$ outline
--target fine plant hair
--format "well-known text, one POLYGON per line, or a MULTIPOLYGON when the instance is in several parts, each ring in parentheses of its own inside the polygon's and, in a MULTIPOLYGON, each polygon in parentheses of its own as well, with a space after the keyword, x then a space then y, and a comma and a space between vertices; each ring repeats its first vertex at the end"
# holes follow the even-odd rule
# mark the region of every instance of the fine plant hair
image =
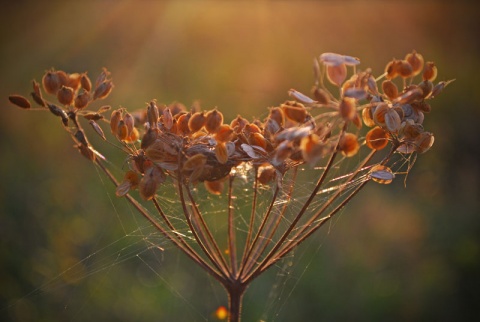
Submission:
POLYGON ((413 51, 401 59, 394 59, 387 63, 384 73, 376 78, 369 67, 361 71, 359 58, 327 52, 314 59, 314 85, 308 96, 294 89, 288 90, 288 100, 268 109, 265 119, 250 119, 240 115, 227 123, 219 109, 204 110, 197 102, 189 109, 179 102, 163 105, 152 99, 143 110, 129 112, 123 108, 114 109, 99 102, 107 98, 114 87, 110 72, 104 68, 93 84, 87 73, 69 73, 53 69, 46 72, 40 83, 33 81, 32 99, 35 106, 23 95, 12 95, 8 98, 13 105, 26 110, 44 110, 58 118, 60 126, 70 135, 81 155, 103 172, 113 184, 117 196, 124 198, 163 236, 222 285, 228 294, 228 310, 222 314, 230 321, 240 321, 243 295, 252 281, 287 255, 332 218, 369 182, 388 184, 401 174, 407 175, 419 155, 430 149, 434 142, 434 135, 423 128, 424 117, 431 111, 431 102, 451 81, 435 82, 438 70, 433 62, 425 62, 421 54, 413 51), (101 147, 93 147, 88 138, 95 134, 127 156, 127 165, 112 166, 110 157, 103 154, 101 147), (207 215, 205 199, 208 193, 220 210, 220 216, 207 215), (178 201, 175 206, 167 209, 162 205, 162 197, 173 191, 178 201), (113 170, 124 169, 123 177, 118 177, 113 170), (309 185, 305 183, 307 172, 309 185))

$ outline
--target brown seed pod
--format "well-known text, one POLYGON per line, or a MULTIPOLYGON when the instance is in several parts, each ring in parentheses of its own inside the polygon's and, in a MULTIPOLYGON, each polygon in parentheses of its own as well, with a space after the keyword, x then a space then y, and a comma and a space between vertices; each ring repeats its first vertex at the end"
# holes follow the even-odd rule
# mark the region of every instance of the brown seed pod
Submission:
POLYGON ((294 89, 290 89, 288 92, 288 95, 297 101, 304 104, 308 104, 306 105, 317 103, 314 100, 302 93, 294 89))
POLYGON ((151 101, 148 106, 147 111, 147 120, 150 125, 150 127, 155 128, 157 128, 158 124, 157 125, 159 118, 159 111, 155 101, 151 101))
POLYGON ((322 158, 323 158, 327 150, 327 145, 315 134, 311 134, 301 139, 300 144, 300 148, 303 160, 308 163, 313 164, 322 158))
POLYGON ((375 126, 375 121, 373 120, 372 105, 367 105, 362 111, 362 118, 364 123, 367 127, 371 127, 375 126))
POLYGON ((400 60, 400 63, 396 64, 397 72, 402 78, 407 78, 412 76, 413 74, 413 69, 409 62, 405 60, 400 60))
POLYGON ((82 109, 86 107, 89 103, 91 99, 91 96, 89 92, 87 91, 82 91, 82 92, 78 94, 75 98, 74 102, 74 106, 79 109, 82 109))
POLYGON ((231 126, 227 125, 228 124, 225 124, 221 125, 215 134, 215 139, 219 142, 228 142, 232 140, 233 139, 234 131, 231 126))
POLYGON ((430 104, 429 104, 423 100, 422 101, 410 103, 413 108, 425 113, 429 113, 431 111, 431 107, 430 104))
POLYGON ((391 100, 395 99, 398 95, 398 89, 396 85, 390 80, 386 80, 382 82, 382 89, 385 95, 391 100))
POLYGON ((46 107, 46 104, 44 100, 41 92, 39 83, 34 80, 33 83, 33 90, 34 90, 31 94, 32 97, 37 104, 43 107, 46 107))
POLYGON ((225 143, 219 142, 218 141, 215 147, 215 155, 217 159, 221 164, 225 164, 228 160, 228 152, 225 143))
POLYGON ((358 151, 360 147, 358 140, 356 135, 352 133, 346 133, 340 138, 339 142, 338 147, 342 154, 346 156, 347 157, 351 157, 355 155, 358 151))
POLYGON ((385 130, 380 127, 377 126, 369 131, 366 136, 366 143, 369 148, 375 150, 380 150, 386 147, 388 143, 388 139, 389 135, 388 134, 385 130))
POLYGON ((55 72, 58 78, 59 82, 59 86, 61 89, 61 86, 66 86, 68 87, 69 82, 69 78, 67 73, 61 70, 59 70, 55 72))
POLYGON ((433 62, 427 62, 425 65, 423 73, 423 80, 429 80, 433 82, 437 76, 437 68, 433 62))
POLYGON ((204 127, 206 119, 205 114, 204 112, 195 112, 191 117, 188 122, 188 126, 191 132, 195 133, 196 132, 200 130, 204 127))
POLYGON ((340 101, 339 106, 339 113, 341 117, 342 117, 344 121, 350 121, 354 119, 356 114, 356 103, 355 105, 356 100, 352 98, 345 97, 340 101))
POLYGON ((424 98, 428 97, 431 93, 433 89, 433 84, 432 82, 428 80, 424 80, 418 84, 418 88, 422 89, 423 97, 424 98))
POLYGON ((133 128, 131 132, 130 132, 128 136, 125 140, 126 143, 134 143, 138 141, 140 137, 140 136, 139 132, 137 128, 133 128))
POLYGON ((105 81, 96 87, 94 91, 93 98, 95 100, 99 99, 103 99, 107 97, 111 92, 114 86, 112 82, 113 81, 108 80, 106 81, 105 81))
POLYGON ((69 87, 71 87, 75 92, 80 86, 81 78, 81 74, 77 73, 71 73, 73 74, 68 74, 67 77, 68 77, 66 86, 69 87))
POLYGON ((267 146, 267 144, 266 140, 262 134, 260 133, 252 132, 248 137, 248 144, 258 146, 265 150, 267 146))
POLYGON ((203 154, 199 153, 188 158, 183 165, 182 171, 191 171, 199 168, 203 168, 205 165, 208 157, 203 154))
POLYGON ((117 140, 123 141, 127 139, 128 137, 128 128, 124 121, 122 120, 120 120, 118 124, 117 132, 116 133, 116 137, 119 139, 117 140))
POLYGON ((205 118, 205 129, 206 129, 208 133, 212 134, 216 132, 219 129, 223 122, 223 114, 216 109, 215 109, 206 113, 205 118))
POLYGON ((416 76, 417 75, 422 71, 424 63, 424 60, 422 55, 413 50, 412 53, 407 54, 405 58, 406 61, 411 65, 412 69, 412 76, 416 76))
POLYGON ((452 82, 456 80, 454 79, 452 80, 446 81, 442 81, 435 85, 432 90, 430 97, 432 98, 436 96, 442 92, 446 86, 450 84, 452 82))
POLYGON ((124 116, 123 117, 123 121, 127 128, 127 136, 131 136, 130 135, 133 131, 135 125, 135 121, 133 115, 127 112, 126 112, 124 116))
POLYGON ((283 110, 285 116, 289 119, 295 122, 300 123, 304 123, 307 116, 307 111, 303 105, 299 106, 293 106, 285 104, 282 104, 281 107, 283 110))
POLYGON ((173 116, 171 111, 170 108, 166 107, 165 107, 162 112, 162 116, 163 124, 166 129, 170 131, 172 129, 173 125, 173 116))
POLYGON ((210 193, 216 195, 221 195, 222 192, 224 188, 224 180, 220 179, 221 180, 209 181, 205 180, 204 183, 206 190, 210 193))
POLYGON ((410 119, 407 119, 402 125, 402 133, 406 140, 414 140, 424 131, 422 126, 419 124, 414 123, 414 121, 410 119))
POLYGON ((135 189, 139 184, 140 180, 139 175, 135 172, 131 170, 130 170, 125 173, 122 183, 116 188, 116 196, 119 197, 126 195, 129 191, 135 189))
POLYGON ((377 105, 373 114, 372 117, 375 123, 376 124, 382 126, 386 125, 385 124, 385 115, 386 113, 390 108, 387 103, 381 103, 377 105))
POLYGON ((266 185, 267 185, 274 180, 276 175, 276 171, 274 167, 270 166, 263 166, 259 168, 258 182, 261 184, 266 185))
POLYGON ((60 88, 61 86, 59 78, 57 74, 54 70, 51 70, 46 72, 42 78, 42 84, 45 91, 49 94, 55 95, 60 88))
POLYGON ((385 124, 386 128, 392 133, 396 133, 399 131, 401 124, 401 120, 399 115, 394 108, 389 108, 386 112, 384 116, 385 124))
POLYGON ((386 79, 390 80, 393 79, 398 76, 398 70, 397 72, 399 61, 400 60, 393 59, 392 61, 388 62, 385 68, 385 75, 386 79))
POLYGON ((388 184, 392 182, 395 177, 395 176, 390 168, 384 165, 375 165, 370 169, 369 174, 369 178, 378 183, 383 184, 388 184))
POLYGON ((416 151, 419 153, 423 153, 429 150, 432 146, 434 142, 434 137, 432 133, 428 132, 422 132, 416 137, 415 141, 416 151))
POLYGON ((141 179, 138 187, 141 198, 145 200, 149 200, 153 199, 156 193, 157 187, 158 185, 156 181, 150 176, 143 175, 145 176, 141 179))
POLYGON ((338 86, 336 87, 341 87, 342 83, 345 81, 347 74, 347 69, 345 64, 339 64, 341 65, 333 66, 327 65, 327 78, 332 84, 338 86))
POLYGON ((98 87, 109 78, 111 73, 105 68, 102 68, 102 72, 99 75, 96 80, 95 85, 96 89, 98 87))
POLYGON ((93 128, 98 135, 104 140, 106 141, 106 138, 102 129, 94 120, 90 120, 89 123, 93 128))
POLYGON ((423 90, 415 86, 412 86, 412 87, 400 95, 394 100, 393 101, 394 103, 403 104, 409 104, 418 100, 424 99, 423 98, 423 90))
POLYGON ((20 95, 11 95, 8 97, 10 102, 18 107, 19 107, 23 109, 30 109, 31 107, 31 105, 29 101, 24 97, 20 95))
POLYGON ((95 154, 90 147, 82 144, 79 144, 75 146, 84 157, 91 161, 95 161, 96 158, 95 154))
POLYGON ((312 93, 315 99, 317 100, 318 104, 326 105, 329 103, 330 99, 330 97, 327 91, 323 89, 318 87, 319 86, 314 86, 312 90, 312 93))
POLYGON ((112 134, 116 135, 118 131, 119 123, 122 118, 123 113, 123 109, 117 109, 112 112, 110 119, 110 126, 112 134))
POLYGON ((80 84, 83 89, 89 92, 90 92, 92 88, 92 84, 90 79, 87 74, 88 73, 82 73, 80 77, 80 84))
POLYGON ((239 115, 237 115, 237 116, 230 124, 231 128, 233 128, 236 133, 238 133, 242 132, 244 128, 249 122, 248 120, 244 118, 239 115))
POLYGON ((64 110, 57 106, 53 104, 47 104, 47 106, 52 114, 61 118, 64 126, 68 126, 69 118, 67 114, 64 110))
POLYGON ((60 103, 66 106, 72 105, 74 101, 74 94, 75 94, 73 89, 69 87, 63 86, 58 90, 57 94, 57 98, 60 103))

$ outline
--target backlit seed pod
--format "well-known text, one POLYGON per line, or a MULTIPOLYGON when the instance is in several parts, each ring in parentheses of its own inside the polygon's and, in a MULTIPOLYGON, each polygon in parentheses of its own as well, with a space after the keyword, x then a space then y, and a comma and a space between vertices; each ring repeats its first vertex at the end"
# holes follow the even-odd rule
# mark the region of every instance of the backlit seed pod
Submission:
POLYGON ((252 133, 261 133, 261 131, 259 127, 254 123, 250 123, 245 125, 243 131, 247 136, 251 134, 252 133))
POLYGON ((110 93, 112 90, 114 86, 112 82, 112 81, 109 80, 102 83, 97 87, 95 89, 94 94, 93 96, 94 100, 99 99, 103 99, 107 97, 110 93))
POLYGON ((221 195, 222 192, 224 188, 224 181, 222 180, 216 180, 214 181, 204 181, 204 185, 207 191, 212 194, 217 195, 221 195))
POLYGON ((34 80, 33 83, 33 90, 34 90, 31 94, 32 97, 37 104, 43 107, 46 107, 46 104, 42 96, 39 83, 34 80))
POLYGON ((379 94, 378 90, 377 83, 374 76, 372 75, 370 75, 367 80, 367 87, 371 94, 376 95, 378 96, 379 94))
POLYGON ((422 126, 420 124, 416 124, 413 120, 407 119, 402 125, 402 129, 401 131, 403 135, 406 140, 414 140, 424 131, 422 126))
POLYGON ((261 133, 250 133, 250 135, 248 137, 248 144, 258 146, 264 149, 266 149, 267 145, 266 139, 264 137, 261 133))
POLYGON ((219 142, 217 142, 217 143, 214 150, 215 150, 215 155, 217 159, 221 164, 225 164, 228 160, 228 152, 225 143, 219 142))
POLYGON ((144 176, 140 181, 138 188, 139 189, 139 193, 142 199, 146 200, 150 200, 154 198, 157 188, 158 184, 157 183, 152 177, 148 176, 144 176))
POLYGON ((431 110, 431 105, 426 102, 422 100, 423 101, 417 102, 415 102, 411 104, 412 107, 420 111, 425 113, 429 113, 431 110))
POLYGON ((71 73, 73 74, 68 74, 68 79, 67 84, 66 86, 70 87, 75 90, 77 90, 80 86, 81 74, 77 73, 71 73))
POLYGON ((266 138, 271 138, 271 136, 275 135, 279 130, 280 132, 280 127, 276 121, 268 117, 264 124, 264 133, 263 133, 266 138))
POLYGON ((384 126, 385 124, 385 115, 386 113, 390 108, 387 103, 380 103, 380 104, 376 106, 375 110, 372 117, 374 121, 377 125, 384 126))
POLYGON ((386 79, 390 80, 393 79, 398 76, 397 67, 399 61, 395 59, 394 59, 388 63, 387 64, 385 68, 385 75, 386 79))
POLYGON ((102 129, 94 120, 89 120, 89 123, 98 135, 104 140, 106 140, 106 138, 102 129))
POLYGON ((183 165, 182 171, 191 171, 195 169, 204 167, 206 163, 207 159, 207 158, 204 154, 198 153, 188 158, 183 165))
POLYGON ((291 120, 298 123, 302 123, 304 122, 307 115, 307 113, 306 109, 302 106, 300 107, 296 106, 292 106, 284 104, 281 105, 281 106, 286 117, 291 120))
POLYGON ((123 121, 127 128, 127 133, 129 136, 132 132, 134 128, 135 123, 134 122, 134 118, 131 114, 127 112, 123 117, 123 121))
POLYGON ((55 72, 57 76, 59 81, 60 87, 61 89, 61 86, 67 86, 68 88, 69 79, 67 73, 61 70, 55 72))
POLYGON ((371 127, 375 126, 375 122, 373 119, 372 107, 371 105, 367 105, 362 111, 362 118, 364 123, 367 127, 371 127))
POLYGON ((352 118, 352 123, 359 129, 361 129, 362 125, 362 119, 358 113, 355 113, 353 120, 352 118))
POLYGON ((55 71, 51 70, 52 71, 47 71, 44 75, 42 79, 42 84, 44 89, 48 94, 52 94, 55 95, 60 88, 61 86, 57 73, 55 71))
POLYGON ((79 109, 82 109, 86 107, 89 103, 91 99, 91 96, 89 92, 87 91, 82 91, 76 96, 74 102, 74 106, 79 109))
POLYGON ((154 128, 149 128, 145 133, 142 138, 141 141, 141 148, 145 150, 146 149, 154 143, 158 136, 158 129, 154 128))
POLYGON ((274 180, 274 179, 276 175, 276 171, 274 167, 270 166, 263 166, 259 168, 258 181, 260 184, 267 185, 274 180))
POLYGON ((131 132, 130 132, 128 136, 125 140, 126 143, 134 143, 138 141, 140 137, 139 130, 138 132, 137 128, 133 128, 131 132))
POLYGON ((328 66, 337 66, 343 64, 345 61, 344 56, 339 54, 333 53, 322 53, 319 58, 322 63, 328 66))
POLYGON ((413 74, 413 69, 409 62, 405 60, 401 60, 400 63, 398 63, 396 67, 397 69, 397 73, 403 78, 407 78, 412 76, 413 74))
POLYGON ((318 87, 319 86, 315 86, 312 90, 312 94, 319 104, 327 105, 329 102, 330 101, 330 97, 327 92, 323 89, 318 87))
POLYGON ((281 108, 279 107, 274 107, 269 109, 269 113, 268 118, 274 120, 280 127, 283 126, 284 122, 284 114, 281 108))
POLYGON ((198 131, 204 127, 206 119, 205 114, 204 112, 197 112, 193 114, 189 120, 188 125, 190 131, 194 133, 198 131))
POLYGON ((358 140, 356 135, 352 133, 346 133, 340 138, 339 142, 338 147, 342 154, 346 156, 347 157, 351 157, 355 155, 358 151, 360 147, 358 140))
POLYGON ((433 62, 427 62, 425 65, 423 73, 423 80, 429 80, 433 82, 437 76, 437 68, 433 62))
POLYGON ((150 125, 150 127, 155 128, 157 128, 158 124, 159 114, 158 108, 155 102, 156 101, 151 101, 148 106, 147 111, 147 120, 150 125))
POLYGON ((423 98, 423 92, 420 88, 416 87, 413 87, 413 88, 405 92, 400 95, 393 101, 394 103, 405 104, 409 104, 418 100, 424 99, 423 98))
POLYGON ((205 129, 206 129, 208 133, 212 134, 216 132, 219 129, 223 122, 223 114, 216 109, 215 108, 214 110, 207 112, 205 116, 206 120, 205 121, 205 129))
POLYGON ((139 181, 138 174, 133 171, 129 170, 125 175, 123 180, 117 187, 115 193, 117 197, 121 197, 126 195, 131 189, 133 190, 132 184, 132 180, 137 181, 136 186, 138 186, 139 181), (137 179, 134 178, 136 177, 137 179))
POLYGON ((343 92, 344 97, 347 97, 352 98, 356 100, 362 100, 367 98, 367 92, 362 88, 349 88, 344 91, 343 92))
POLYGON ((173 126, 173 116, 171 111, 170 108, 167 107, 163 109, 162 113, 163 119, 163 123, 164 127, 168 130, 171 130, 173 126))
POLYGON ((394 83, 390 80, 386 80, 382 82, 382 89, 385 95, 391 100, 395 99, 398 95, 398 89, 395 83, 394 83))
POLYGON ((338 86, 336 87, 341 87, 342 83, 345 81, 347 74, 347 69, 345 64, 341 64, 337 66, 327 66, 326 71, 327 69, 327 78, 332 84, 338 86))
POLYGON ((219 142, 227 142, 231 141, 233 137, 234 131, 231 126, 227 125, 228 124, 224 124, 222 125, 221 125, 215 134, 215 140, 217 140, 219 142))
POLYGON ((249 124, 249 121, 239 115, 230 123, 230 125, 234 130, 237 133, 239 133, 243 131, 244 127, 248 124, 249 124))
POLYGON ((172 115, 176 116, 180 114, 181 113, 185 113, 187 110, 184 104, 183 104, 179 102, 174 102, 170 104, 168 106, 171 111, 172 115))
POLYGON ((69 119, 67 114, 64 110, 53 104, 47 104, 47 106, 52 114, 61 118, 64 126, 68 126, 69 119))
POLYGON ((106 68, 102 68, 102 71, 97 78, 95 83, 95 87, 99 87, 100 84, 104 82, 110 77, 110 73, 106 68))
POLYGON ((385 124, 386 128, 392 133, 397 133, 399 130, 401 125, 401 121, 400 117, 396 111, 392 108, 389 108, 386 112, 384 116, 385 124))
POLYGON ((192 114, 189 112, 179 116, 177 120, 177 127, 180 134, 184 135, 188 135, 190 132, 190 130, 188 126, 189 119, 190 119, 192 114))
POLYGON ((442 81, 438 83, 438 84, 433 87, 430 97, 432 97, 432 98, 436 96, 442 92, 446 86, 450 84, 452 82, 456 80, 454 79, 452 80, 446 81, 442 81))
POLYGON ((415 141, 416 151, 419 153, 423 153, 429 150, 433 144, 434 142, 434 137, 432 133, 428 132, 422 132, 416 137, 415 141))
POLYGON ((366 136, 366 143, 369 148, 375 150, 380 150, 386 147, 388 143, 388 139, 389 135, 388 134, 385 130, 380 127, 377 126, 369 131, 366 136))
POLYGON ((388 184, 392 182, 395 177, 395 176, 390 168, 386 166, 382 165, 377 165, 373 167, 372 167, 370 171, 369 172, 369 178, 378 183, 383 184, 388 184))
POLYGON ((290 89, 288 92, 288 95, 298 101, 304 104, 313 104, 317 102, 314 100, 302 93, 294 89, 290 89))
POLYGON ((116 134, 118 130, 119 123, 122 118, 122 109, 117 109, 112 112, 110 119, 110 126, 112 134, 116 135, 116 134))
POLYGON ((313 164, 319 160, 325 155, 326 149, 326 144, 322 141, 320 139, 316 134, 311 134, 301 139, 300 144, 300 148, 303 160, 308 163, 313 164))
POLYGON ((10 102, 18 107, 25 109, 27 109, 31 108, 31 105, 29 101, 24 97, 20 95, 11 95, 8 97, 10 102))
POLYGON ((290 156, 294 150, 294 149, 291 142, 289 141, 283 141, 277 146, 275 154, 273 160, 270 162, 274 165, 280 165, 290 156))
POLYGON ((83 73, 82 75, 81 73, 80 82, 81 88, 82 88, 87 91, 90 92, 92 88, 92 84, 90 79, 87 74, 88 73, 83 73))
POLYGON ((69 87, 63 86, 58 90, 57 94, 57 98, 60 103, 66 106, 68 106, 72 104, 74 100, 74 94, 75 94, 73 89, 69 87))
POLYGON ((424 60, 422 55, 413 50, 412 53, 407 54, 405 58, 406 61, 408 61, 412 68, 412 76, 416 76, 417 75, 422 71, 424 63, 424 60))
POLYGON ((128 137, 128 128, 123 120, 120 120, 118 124, 117 132, 116 133, 116 137, 121 141, 123 141, 127 139, 128 137))
POLYGON ((356 110, 355 99, 346 97, 344 97, 339 104, 339 113, 341 117, 342 117, 344 121, 350 121, 354 119, 356 112, 356 110))
POLYGON ((428 80, 424 80, 418 84, 418 89, 419 87, 422 91, 423 95, 422 94, 423 98, 424 98, 428 97, 432 92, 433 88, 433 84, 432 82, 428 80))

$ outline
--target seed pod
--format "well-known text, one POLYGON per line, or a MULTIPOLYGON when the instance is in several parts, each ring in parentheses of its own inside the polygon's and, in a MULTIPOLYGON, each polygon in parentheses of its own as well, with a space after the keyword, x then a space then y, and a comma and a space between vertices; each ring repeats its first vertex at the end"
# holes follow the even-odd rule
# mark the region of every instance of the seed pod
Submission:
POLYGON ((385 75, 386 79, 390 80, 393 79, 398 76, 397 66, 399 63, 399 61, 395 59, 394 59, 388 63, 387 64, 385 70, 385 75))
POLYGON ((429 96, 432 92, 433 88, 433 84, 432 82, 428 80, 424 80, 418 84, 418 88, 420 88, 421 89, 423 94, 423 98, 425 98, 429 96))
POLYGON ((413 88, 405 92, 400 95, 394 100, 393 101, 394 103, 403 104, 409 104, 418 100, 424 99, 423 98, 423 92, 420 88, 416 87, 413 87, 413 88))
POLYGON ((212 134, 216 132, 219 129, 223 122, 223 114, 215 109, 214 110, 207 112, 205 116, 205 129, 206 129, 208 133, 212 134))
POLYGON ((304 106, 293 106, 285 104, 282 104, 281 106, 286 117, 291 120, 298 123, 304 123, 307 115, 307 112, 304 106))
POLYGON ((388 110, 390 108, 387 103, 380 103, 380 104, 376 106, 375 110, 372 117, 374 121, 377 125, 384 126, 385 124, 385 115, 388 110))
POLYGON ((204 112, 197 112, 193 114, 189 120, 188 125, 190 131, 194 133, 202 129, 205 124, 206 119, 205 114, 204 112))
POLYGON ((288 92, 288 95, 298 101, 304 104, 313 104, 317 102, 314 100, 302 93, 294 89, 290 89, 288 92))
POLYGON ((120 120, 118 124, 117 132, 116 133, 116 137, 119 139, 117 140, 123 141, 127 139, 128 137, 128 128, 123 120, 120 120))
POLYGON ((158 184, 157 183, 152 177, 143 175, 145 176, 141 179, 138 187, 140 196, 145 200, 150 200, 154 198, 157 188, 158 184))
POLYGON ((89 92, 88 91, 84 91, 80 93, 79 93, 75 99, 74 102, 74 106, 79 109, 82 109, 86 107, 89 103, 91 99, 91 96, 89 92))
POLYGON ((34 79, 33 84, 33 90, 34 90, 31 94, 32 97, 37 104, 43 107, 46 107, 46 104, 44 100, 41 92, 39 83, 37 83, 34 79))
POLYGON ((248 124, 249 124, 249 121, 239 115, 237 115, 237 116, 230 124, 231 128, 233 128, 236 133, 239 133, 243 131, 244 127, 248 124))
POLYGON ((356 110, 355 99, 346 97, 344 97, 339 104, 339 113, 343 120, 348 122, 354 119, 356 112, 356 110))
POLYGON ((412 76, 413 74, 413 69, 409 62, 405 60, 401 60, 396 66, 397 70, 397 73, 403 78, 407 78, 412 76))
POLYGON ((100 137, 102 137, 102 139, 106 141, 106 138, 102 129, 94 120, 90 120, 89 123, 100 137))
POLYGON ((88 73, 82 73, 80 79, 80 83, 82 88, 87 91, 90 92, 92 88, 92 84, 90 79, 87 74, 88 73))
POLYGON ((261 133, 250 133, 250 135, 248 137, 248 143, 251 145, 253 145, 261 147, 262 149, 266 149, 267 145, 266 139, 264 137, 261 133))
POLYGON ((58 78, 59 82, 59 88, 63 87, 61 86, 67 86, 68 88, 69 78, 66 72, 62 71, 63 70, 59 70, 55 72, 58 78))
POLYGON ((243 131, 247 136, 251 134, 252 133, 261 133, 261 131, 259 127, 254 123, 248 123, 250 124, 246 124, 243 130, 243 131))
POLYGON ((8 97, 10 102, 18 107, 25 109, 30 109, 31 107, 31 105, 29 101, 24 97, 20 95, 11 95, 8 97))
POLYGON ((139 130, 138 132, 137 128, 133 128, 131 132, 130 132, 128 136, 125 140, 126 143, 134 143, 138 141, 140 137, 139 130))
POLYGON ((388 143, 388 134, 385 130, 380 127, 377 126, 369 131, 366 136, 366 143, 369 148, 375 150, 380 150, 386 147, 388 143))
POLYGON ((173 116, 171 111, 170 108, 166 107, 162 110, 163 122, 164 127, 168 130, 171 130, 173 126, 173 116))
POLYGON ((97 78, 95 84, 96 89, 98 87, 109 78, 111 73, 105 68, 102 68, 102 72, 100 74, 97 78))
POLYGON ((78 129, 74 134, 74 136, 79 143, 84 145, 87 146, 89 145, 85 135, 83 131, 84 130, 78 129))
POLYGON ((362 119, 359 115, 358 113, 355 113, 353 120, 352 118, 352 123, 359 129, 361 129, 362 125, 362 119))
POLYGON ((72 88, 64 86, 63 86, 58 90, 57 94, 57 98, 60 103, 66 106, 68 106, 72 104, 74 100, 74 91, 72 88))
POLYGON ((119 123, 122 118, 122 109, 117 109, 112 112, 110 120, 110 126, 112 134, 116 135, 118 131, 119 123))
POLYGON ((432 98, 436 96, 442 92, 446 86, 450 84, 452 82, 456 80, 454 79, 452 80, 446 81, 442 81, 438 83, 438 84, 433 87, 430 97, 432 97, 432 98))
POLYGON ((107 97, 111 92, 114 86, 112 82, 113 81, 108 80, 106 81, 105 81, 95 88, 94 94, 93 95, 93 99, 95 100, 99 99, 103 99, 107 97))
POLYGON ((277 133, 280 129, 280 127, 276 121, 268 117, 264 124, 264 133, 263 133, 265 137, 270 139, 271 137, 277 133))
POLYGON ((377 165, 373 167, 372 167, 370 171, 369 172, 369 178, 378 183, 383 184, 388 184, 392 182, 395 177, 395 176, 390 168, 386 166, 382 165, 377 165))
POLYGON ((326 148, 326 144, 320 140, 320 138, 315 134, 311 134, 301 139, 300 144, 300 148, 303 160, 308 163, 314 164, 324 156, 327 150, 326 148))
POLYGON ((385 95, 391 100, 395 99, 398 95, 398 89, 396 85, 390 80, 386 80, 382 82, 382 89, 385 95))
POLYGON ((125 173, 124 178, 122 182, 116 189, 116 196, 119 197, 126 195, 129 191, 135 189, 139 184, 140 180, 139 175, 135 172, 131 170, 130 170, 125 173))
POLYGON ((327 105, 329 103, 330 99, 328 92, 323 89, 318 87, 319 86, 315 86, 312 90, 312 94, 319 104, 327 105))
POLYGON ((260 167, 259 170, 258 181, 260 184, 267 185, 274 179, 276 175, 276 171, 274 167, 270 166, 266 166, 264 167, 260 167))
POLYGON ((224 187, 224 183, 222 179, 218 180, 212 181, 204 181, 204 184, 207 191, 212 194, 216 195, 220 195, 222 192, 224 187))
POLYGON ((332 84, 338 86, 336 87, 341 87, 342 83, 345 81, 347 74, 347 69, 345 64, 339 64, 341 65, 334 66, 330 66, 328 65, 326 69, 327 71, 327 78, 332 84))
POLYGON ((423 101, 417 102, 415 102, 411 104, 412 107, 417 110, 425 113, 429 113, 431 111, 431 107, 430 104, 429 104, 422 100, 423 101))
POLYGON ((423 75, 423 80, 428 80, 433 82, 437 76, 437 68, 433 62, 427 62, 424 68, 423 75))
POLYGON ((59 78, 57 74, 54 70, 50 70, 52 71, 47 71, 44 75, 42 79, 42 84, 45 91, 49 94, 55 95, 60 88, 61 86, 59 78))
POLYGON ((123 121, 127 128, 127 136, 131 136, 130 135, 133 131, 135 123, 134 118, 131 114, 127 112, 123 117, 123 121))
POLYGON ((355 155, 358 151, 360 147, 358 140, 356 135, 352 133, 346 133, 340 138, 339 142, 338 147, 342 154, 346 156, 347 157, 351 157, 355 155))
POLYGON ((191 171, 195 169, 204 167, 206 163, 207 159, 207 158, 204 154, 198 153, 188 158, 183 165, 182 171, 191 171))
POLYGON ((84 157, 91 161, 95 161, 96 157, 95 158, 95 154, 90 147, 82 144, 79 144, 75 146, 84 157))
POLYGON ((147 120, 150 125, 150 127, 155 128, 157 128, 158 124, 159 114, 158 108, 155 102, 156 101, 151 101, 148 106, 147 111, 147 120))
POLYGON ((227 142, 231 141, 233 137, 234 131, 231 126, 224 124, 225 125, 221 125, 215 134, 215 139, 219 142, 227 142))
POLYGON ((415 140, 416 150, 419 153, 423 153, 429 150, 433 144, 434 142, 434 137, 432 133, 428 132, 424 132, 420 133, 415 140))
POLYGON ((414 123, 414 121, 410 119, 407 119, 402 126, 402 133, 406 140, 414 140, 424 131, 422 126, 419 124, 414 123))
POLYGON ((384 116, 385 124, 386 128, 392 133, 397 133, 399 130, 401 125, 401 121, 400 117, 396 111, 392 108, 389 108, 386 112, 384 116))
POLYGON ((217 159, 221 164, 225 164, 228 160, 228 152, 225 143, 219 142, 218 141, 215 147, 215 155, 217 159))
POLYGON ((406 61, 408 61, 412 68, 412 76, 416 76, 417 75, 422 71, 424 63, 424 60, 422 55, 417 53, 414 49, 411 53, 407 54, 405 58, 406 61))
POLYGON ((367 127, 371 127, 375 126, 375 121, 373 120, 372 105, 367 105, 362 111, 362 118, 364 123, 367 127))
POLYGON ((66 126, 68 126, 69 118, 67 114, 64 110, 53 104, 47 104, 48 109, 49 107, 50 112, 56 116, 57 116, 61 117, 63 125, 66 126))
POLYGON ((76 73, 71 73, 73 74, 68 74, 67 78, 68 77, 66 86, 69 87, 70 87, 75 91, 80 87, 81 75, 82 74, 76 73))
POLYGON ((345 60, 343 55, 338 54, 334 53, 322 53, 319 58, 321 62, 327 66, 337 66, 343 64, 344 64, 345 60))
POLYGON ((371 94, 376 95, 378 96, 379 94, 376 80, 374 79, 376 78, 372 76, 374 75, 370 75, 367 80, 367 84, 366 82, 367 87, 371 94))

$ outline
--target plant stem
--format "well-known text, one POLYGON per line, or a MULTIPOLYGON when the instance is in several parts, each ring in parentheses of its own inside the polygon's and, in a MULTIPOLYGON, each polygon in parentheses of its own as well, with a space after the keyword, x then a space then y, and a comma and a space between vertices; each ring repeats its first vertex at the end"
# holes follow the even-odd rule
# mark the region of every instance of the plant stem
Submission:
POLYGON ((240 282, 239 280, 235 280, 230 283, 225 285, 226 290, 228 294, 228 309, 229 313, 228 320, 230 322, 237 322, 241 321, 241 314, 242 308, 243 296, 247 287, 245 283, 240 282))

